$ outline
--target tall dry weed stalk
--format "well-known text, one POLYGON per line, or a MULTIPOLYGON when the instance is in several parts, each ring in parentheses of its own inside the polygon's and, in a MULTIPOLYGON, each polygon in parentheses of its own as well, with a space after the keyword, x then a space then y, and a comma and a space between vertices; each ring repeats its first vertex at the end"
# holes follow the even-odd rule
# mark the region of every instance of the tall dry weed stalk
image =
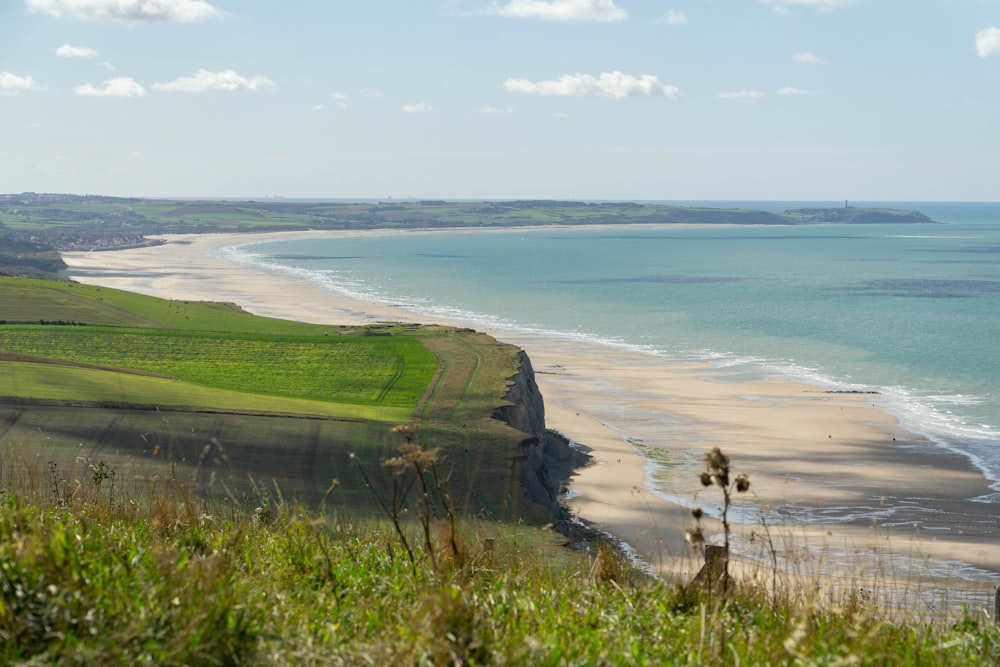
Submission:
MULTIPOLYGON (((746 474, 732 475, 730 468, 730 458, 716 446, 704 456, 705 471, 698 474, 703 487, 715 486, 721 489, 723 496, 723 505, 721 515, 724 537, 723 552, 721 558, 721 572, 715 573, 722 581, 724 586, 728 585, 729 577, 728 567, 730 550, 731 525, 728 520, 728 514, 735 494, 747 492, 750 487, 750 479, 746 474)), ((696 521, 695 527, 686 530, 686 539, 694 546, 705 546, 706 539, 701 522, 703 510, 699 507, 692 510, 692 514, 696 521)), ((706 547, 705 554, 709 553, 706 547)))
POLYGON ((421 526, 424 542, 424 549, 434 568, 438 567, 438 555, 432 537, 432 523, 441 512, 447 520, 447 540, 451 558, 460 562, 462 552, 460 548, 457 532, 457 512, 446 476, 441 469, 442 454, 440 448, 425 448, 417 442, 420 431, 418 424, 401 424, 391 430, 392 435, 402 440, 396 449, 397 455, 384 460, 381 465, 392 474, 392 495, 387 503, 377 491, 360 463, 359 470, 380 507, 392 523, 396 534, 407 553, 411 563, 415 565, 417 559, 402 527, 403 514, 407 511, 407 501, 415 488, 419 489, 419 510, 417 514, 421 526))
POLYGON ((608 542, 602 541, 597 549, 592 570, 592 576, 594 580, 603 583, 614 585, 624 584, 628 582, 630 568, 628 563, 616 549, 608 542))

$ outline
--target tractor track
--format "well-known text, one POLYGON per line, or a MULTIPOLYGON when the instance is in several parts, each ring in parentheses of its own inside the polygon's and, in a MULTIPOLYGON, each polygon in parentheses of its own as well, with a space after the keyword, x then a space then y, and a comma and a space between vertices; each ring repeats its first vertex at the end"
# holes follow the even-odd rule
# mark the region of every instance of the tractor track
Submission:
POLYGON ((318 506, 319 502, 319 495, 317 491, 314 472, 314 467, 319 445, 321 424, 317 421, 310 425, 305 447, 302 454, 301 469, 301 478, 307 494, 307 500, 310 506, 318 506))
POLYGON ((24 408, 19 408, 17 411, 9 413, 7 417, 4 420, 2 427, 0 427, 0 440, 4 437, 11 428, 17 424, 24 412, 24 408))

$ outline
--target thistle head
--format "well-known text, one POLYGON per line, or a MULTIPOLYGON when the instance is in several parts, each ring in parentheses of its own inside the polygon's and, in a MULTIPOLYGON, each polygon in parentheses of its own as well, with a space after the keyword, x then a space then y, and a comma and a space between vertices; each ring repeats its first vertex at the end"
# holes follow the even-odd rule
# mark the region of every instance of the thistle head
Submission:
POLYGON ((393 435, 402 439, 408 443, 414 442, 419 434, 420 427, 419 424, 399 424, 391 429, 390 431, 393 435))
POLYGON ((403 456, 395 456, 382 461, 381 466, 389 470, 394 475, 403 474, 409 465, 408 461, 403 456))
POLYGON ((733 482, 737 491, 743 492, 749 488, 749 480, 746 475, 741 475, 732 481, 730 474, 730 459, 717 446, 703 456, 706 470, 700 474, 700 480, 703 486, 710 486, 714 485, 724 489, 728 489, 733 482))
POLYGON ((412 467, 418 470, 422 470, 438 463, 441 458, 441 448, 425 449, 414 441, 419 432, 419 425, 399 425, 390 430, 393 435, 403 438, 403 442, 396 448, 398 455, 387 459, 382 462, 382 466, 388 469, 394 474, 400 474, 408 468, 412 467))
POLYGON ((704 533, 699 525, 698 527, 685 529, 685 541, 695 547, 705 543, 705 538, 704 533))
POLYGON ((736 490, 739 492, 746 492, 750 487, 750 481, 747 475, 741 473, 736 479, 736 490))
POLYGON ((720 448, 714 447, 710 452, 706 453, 705 458, 706 469, 721 476, 725 474, 727 477, 730 463, 729 457, 721 452, 720 448))

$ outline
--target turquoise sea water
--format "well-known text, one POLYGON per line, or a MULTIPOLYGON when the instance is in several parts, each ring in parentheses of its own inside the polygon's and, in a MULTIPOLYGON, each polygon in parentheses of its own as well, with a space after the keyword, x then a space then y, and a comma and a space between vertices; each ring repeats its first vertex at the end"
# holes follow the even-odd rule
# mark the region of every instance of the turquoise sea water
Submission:
MULTIPOLYGON (((652 351, 672 359, 709 361, 737 378, 781 375, 830 389, 879 391, 883 407, 902 420, 903 426, 969 458, 988 476, 997 493, 976 500, 1000 504, 1000 231, 1000 204, 901 203, 879 204, 918 210, 945 224, 925 225, 650 228, 576 228, 425 233, 248 244, 224 249, 226 258, 302 275, 335 292, 467 322, 495 331, 530 332, 652 351)), ((695 205, 783 209, 817 204, 806 202, 686 202, 695 205)))

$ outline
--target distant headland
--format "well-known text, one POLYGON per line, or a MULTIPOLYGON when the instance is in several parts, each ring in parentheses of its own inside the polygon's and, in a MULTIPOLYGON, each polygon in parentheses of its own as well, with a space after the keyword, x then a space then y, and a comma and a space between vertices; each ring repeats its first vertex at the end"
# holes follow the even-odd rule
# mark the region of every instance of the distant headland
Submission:
POLYGON ((63 268, 57 251, 78 250, 110 250, 151 244, 148 236, 172 233, 227 233, 314 230, 335 230, 483 228, 553 225, 686 224, 713 225, 911 224, 936 222, 918 211, 885 208, 845 207, 791 209, 779 212, 747 208, 717 208, 631 202, 596 202, 541 200, 484 201, 412 200, 367 201, 245 200, 183 200, 24 192, 17 194, 0 194, 0 274, 50 277, 63 268))

